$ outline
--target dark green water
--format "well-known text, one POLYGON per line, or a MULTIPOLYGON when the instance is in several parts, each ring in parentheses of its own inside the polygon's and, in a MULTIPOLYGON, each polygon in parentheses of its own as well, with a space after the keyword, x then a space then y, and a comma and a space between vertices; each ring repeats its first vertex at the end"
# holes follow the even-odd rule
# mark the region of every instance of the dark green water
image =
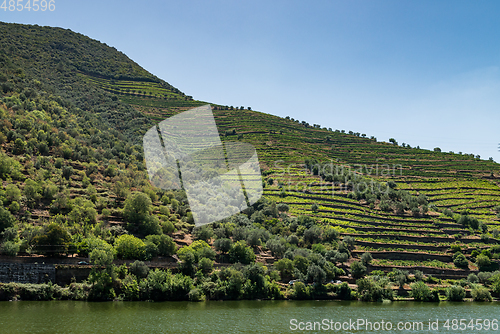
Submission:
POLYGON ((500 303, 457 303, 443 302, 435 304, 408 302, 375 303, 328 301, 233 301, 196 303, 178 302, 151 303, 145 302, 120 302, 92 303, 67 301, 39 302, 17 301, 19 302, 0 302, 0 333, 291 333, 298 332, 321 333, 487 333, 500 333, 493 324, 489 330, 479 329, 476 319, 500 320, 500 303), (357 325, 357 319, 365 319, 373 324, 373 330, 366 330, 365 324, 357 328, 335 330, 335 322, 346 323, 350 321, 357 325), (474 328, 468 327, 464 330, 453 330, 452 319, 466 319, 466 325, 472 325, 469 320, 474 319, 474 328), (423 328, 396 330, 399 322, 408 327, 408 321, 413 327, 413 322, 422 322, 423 328), (308 322, 320 322, 323 326, 322 330, 317 325, 316 330, 302 331, 298 327, 306 328, 308 322), (385 324, 383 329, 388 329, 388 321, 393 326, 393 330, 375 330, 378 322, 380 327, 382 319, 385 324), (439 320, 437 329, 429 329, 429 319, 433 322, 439 320), (450 319, 449 329, 445 329, 446 319, 450 319))

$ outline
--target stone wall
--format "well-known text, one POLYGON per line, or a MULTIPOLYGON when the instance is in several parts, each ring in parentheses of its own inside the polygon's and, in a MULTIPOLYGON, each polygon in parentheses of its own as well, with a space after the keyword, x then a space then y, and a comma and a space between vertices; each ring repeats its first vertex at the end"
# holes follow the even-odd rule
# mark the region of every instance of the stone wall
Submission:
POLYGON ((41 283, 56 282, 56 271, 54 265, 50 264, 38 264, 32 263, 28 264, 20 263, 0 263, 0 282, 5 283, 13 282, 22 283, 35 283, 39 284, 41 283))

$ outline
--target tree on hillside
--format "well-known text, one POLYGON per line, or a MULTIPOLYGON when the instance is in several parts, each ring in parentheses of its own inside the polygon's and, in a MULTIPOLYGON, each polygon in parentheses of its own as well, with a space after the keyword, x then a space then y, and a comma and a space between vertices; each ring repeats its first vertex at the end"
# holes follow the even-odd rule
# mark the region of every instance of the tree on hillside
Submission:
POLYGON ((15 221, 15 219, 13 215, 7 210, 2 206, 0 206, 0 233, 1 233, 6 229, 13 226, 15 221))
POLYGON ((140 239, 131 235, 124 234, 117 238, 115 242, 115 249, 118 257, 125 259, 143 259, 145 252, 145 243, 140 239))
POLYGON ((53 222, 46 226, 42 235, 37 236, 33 238, 34 243, 37 247, 40 253, 47 253, 50 255, 56 255, 64 253, 67 251, 67 247, 71 240, 71 235, 67 232, 65 228, 54 222, 53 222))
POLYGON ((151 209, 152 202, 149 196, 141 192, 133 192, 126 198, 124 206, 123 213, 129 223, 136 225, 138 225, 146 220, 149 216, 151 209))

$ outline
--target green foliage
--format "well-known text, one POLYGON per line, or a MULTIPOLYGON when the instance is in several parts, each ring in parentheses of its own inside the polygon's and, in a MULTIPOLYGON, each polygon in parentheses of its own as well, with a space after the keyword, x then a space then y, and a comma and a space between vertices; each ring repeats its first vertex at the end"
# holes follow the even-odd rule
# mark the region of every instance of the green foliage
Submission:
POLYGON ((488 301, 492 301, 492 297, 491 294, 488 289, 483 286, 475 284, 472 288, 471 290, 471 294, 473 298, 474 301, 483 301, 481 302, 488 301))
POLYGON ((214 261, 210 259, 203 257, 205 258, 201 258, 198 264, 198 267, 204 275, 207 275, 211 273, 213 269, 214 265, 214 261))
POLYGON ((481 224, 479 220, 477 218, 467 215, 460 215, 457 220, 457 223, 462 225, 466 227, 469 227, 475 230, 477 230, 479 229, 481 224))
POLYGON ((159 220, 156 216, 152 215, 148 215, 145 219, 139 226, 137 229, 138 233, 142 234, 143 235, 148 235, 152 234, 159 235, 163 233, 162 228, 162 227, 159 220))
POLYGON ((351 265, 350 270, 351 268, 351 274, 353 278, 362 278, 366 273, 367 269, 363 264, 361 261, 354 261, 351 265))
POLYGON ((273 239, 269 239, 266 243, 266 248, 270 250, 272 254, 275 258, 281 258, 285 252, 286 248, 285 244, 281 240, 273 239))
POLYGON ((219 238, 221 239, 217 239, 214 241, 214 245, 215 249, 223 254, 227 254, 230 250, 232 248, 233 244, 232 240, 228 238, 219 238))
POLYGON ((293 288, 290 297, 293 299, 303 300, 312 298, 311 297, 311 289, 302 282, 298 281, 293 284, 293 288))
POLYGON ((1 246, 1 254, 13 257, 17 256, 18 253, 20 248, 19 244, 15 242, 11 241, 5 241, 1 246))
POLYGON ((476 257, 476 264, 478 267, 480 271, 493 271, 498 269, 498 264, 494 262, 492 262, 490 258, 487 255, 481 254, 476 257))
POLYGON ((142 223, 148 219, 151 210, 151 206, 152 202, 149 196, 141 192, 134 192, 129 195, 125 201, 124 206, 123 213, 125 217, 129 223, 134 225, 138 225, 142 223))
POLYGON ((21 168, 22 170, 21 164, 16 160, 10 157, 6 154, 2 152, 0 152, 0 178, 5 180, 9 177, 13 179, 21 179, 22 177, 21 168))
POLYGON ((193 237, 197 240, 201 240, 207 242, 211 241, 210 240, 213 236, 213 229, 208 225, 203 225, 201 226, 197 226, 193 229, 192 233, 193 237))
POLYGON ((368 278, 357 279, 356 283, 358 287, 357 291, 363 301, 381 301, 385 299, 388 300, 394 300, 394 293, 390 286, 390 284, 388 280, 384 278, 380 279, 368 278))
POLYGON ((462 301, 465 297, 466 293, 464 288, 460 286, 456 285, 454 285, 447 288, 446 291, 447 300, 452 301, 462 301))
POLYGON ((11 227, 14 226, 15 220, 14 216, 7 210, 2 206, 0 206, 0 233, 1 233, 6 229, 11 227))
POLYGON ((177 252, 178 256, 182 259, 186 254, 191 253, 193 256, 193 263, 198 263, 199 260, 204 257, 211 259, 215 259, 215 252, 211 248, 206 242, 201 240, 196 240, 191 245, 180 248, 177 252))
POLYGON ((89 253, 89 258, 91 263, 100 266, 107 266, 112 264, 114 257, 114 250, 110 245, 110 248, 105 249, 101 248, 97 248, 93 250, 89 253))
POLYGON ((431 290, 424 282, 420 281, 410 284, 411 292, 410 291, 410 296, 416 301, 434 302, 438 302, 439 300, 439 295, 437 290, 435 290, 431 291, 431 290))
POLYGON ((21 198, 21 192, 18 187, 14 184, 8 184, 6 187, 5 192, 5 196, 8 202, 14 202, 14 201, 18 202, 21 198))
POLYGON ((65 228, 61 226, 54 222, 52 222, 44 227, 42 234, 37 236, 33 238, 33 242, 36 247, 37 251, 42 254, 55 255, 61 254, 66 252, 71 239, 70 235, 65 228))
POLYGON ((157 246, 158 251, 158 255, 163 256, 170 256, 176 253, 177 246, 171 237, 163 234, 161 235, 148 235, 145 239, 153 243, 157 246))
POLYGON ((149 272, 147 278, 141 281, 139 285, 141 290, 141 294, 144 299, 148 299, 157 301, 174 300, 172 301, 181 300, 189 300, 189 294, 193 287, 193 283, 191 278, 180 274, 173 275, 170 271, 164 271, 156 269, 149 272))
POLYGON ((324 270, 319 266, 315 264, 311 264, 308 268, 306 277, 308 282, 312 282, 316 284, 321 284, 325 282, 327 276, 324 270))
POLYGON ((114 246, 118 257, 125 259, 143 259, 145 255, 145 246, 144 242, 140 239, 131 235, 124 234, 120 236, 115 240, 115 244, 114 246))
POLYGON ((294 272, 294 268, 293 261, 289 259, 285 258, 277 261, 274 264, 275 269, 279 271, 282 278, 286 278, 291 277, 293 272, 294 272))
POLYGON ((89 223, 93 224, 96 223, 97 212, 93 203, 89 200, 85 199, 81 197, 78 197, 71 201, 70 202, 71 210, 68 215, 69 220, 75 223, 81 223, 79 224, 89 223))
POLYGON ((243 241, 243 240, 239 240, 241 241, 236 242, 230 250, 229 253, 230 261, 233 263, 239 262, 243 264, 249 264, 255 261, 256 256, 255 255, 251 247, 247 246, 246 242, 243 241))
POLYGON ((457 268, 467 269, 469 265, 469 263, 465 256, 460 252, 458 252, 453 255, 453 262, 457 268))
POLYGON ((347 282, 342 282, 341 284, 337 285, 335 285, 334 289, 334 293, 335 293, 337 298, 343 300, 350 300, 354 299, 352 290, 349 286, 347 282))
POLYGON ((149 267, 143 262, 139 260, 136 260, 131 264, 129 268, 129 272, 134 275, 139 279, 147 277, 149 271, 149 267))
POLYGON ((161 223, 162 230, 164 234, 171 234, 176 231, 174 224, 170 221, 166 221, 161 223))
POLYGON ((370 264, 373 259, 373 258, 371 254, 372 253, 366 252, 362 254, 361 258, 361 262, 366 266, 366 265, 370 264))
POLYGON ((99 270, 93 269, 90 274, 88 280, 92 285, 89 294, 88 299, 92 301, 101 301, 114 300, 116 297, 116 293, 114 287, 114 283, 116 279, 113 267, 109 267, 105 270, 99 270))
POLYGON ((289 207, 288 205, 284 203, 281 203, 277 205, 277 210, 280 212, 288 212, 290 208, 289 207))
POLYGON ((475 284, 473 283, 478 283, 479 281, 479 280, 478 276, 473 273, 470 273, 467 277, 467 281, 470 283, 475 284))

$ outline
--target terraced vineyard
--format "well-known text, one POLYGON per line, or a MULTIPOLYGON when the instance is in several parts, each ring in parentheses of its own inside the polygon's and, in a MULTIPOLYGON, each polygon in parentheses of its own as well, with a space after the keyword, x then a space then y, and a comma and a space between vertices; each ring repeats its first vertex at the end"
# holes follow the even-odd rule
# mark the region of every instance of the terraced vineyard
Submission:
MULTIPOLYGON (((281 118, 242 108, 213 105, 213 111, 219 130, 225 141, 242 141, 252 144, 257 150, 265 181, 264 197, 289 206, 289 214, 294 216, 308 215, 325 225, 331 225, 343 235, 355 237, 358 249, 373 252, 376 259, 379 255, 386 259, 400 259, 409 252, 417 252, 422 262, 435 255, 446 255, 450 263, 445 263, 441 267, 454 268, 449 252, 452 245, 459 245, 465 254, 469 254, 475 249, 486 248, 497 242, 499 221, 494 208, 500 204, 500 172, 498 163, 479 159, 473 155, 435 152, 415 148, 403 147, 356 134, 347 134, 342 131, 313 126, 294 120, 281 118), (369 203, 348 196, 352 189, 341 182, 327 182, 304 167, 304 161, 308 158, 331 162, 332 168, 343 168, 353 174, 365 176, 378 182, 394 181, 398 189, 405 190, 415 196, 422 194, 427 197, 429 209, 425 214, 415 214, 408 210, 399 213, 382 211, 378 206, 380 202, 369 203), (465 214, 478 219, 488 226, 488 232, 484 233, 459 224, 452 218, 441 213, 448 208, 455 214, 465 214), (380 255, 380 251, 387 253, 380 255)), ((131 100, 121 94, 117 96, 158 121, 187 109, 187 106, 152 105, 145 99, 131 100)), ((144 90, 155 92, 152 85, 144 90)), ((415 263, 393 262, 410 266, 415 263)), ((432 266, 432 262, 426 262, 423 266, 432 266)), ((194 100, 193 105, 203 103, 194 100)), ((149 83, 140 83, 144 87, 149 83)))

